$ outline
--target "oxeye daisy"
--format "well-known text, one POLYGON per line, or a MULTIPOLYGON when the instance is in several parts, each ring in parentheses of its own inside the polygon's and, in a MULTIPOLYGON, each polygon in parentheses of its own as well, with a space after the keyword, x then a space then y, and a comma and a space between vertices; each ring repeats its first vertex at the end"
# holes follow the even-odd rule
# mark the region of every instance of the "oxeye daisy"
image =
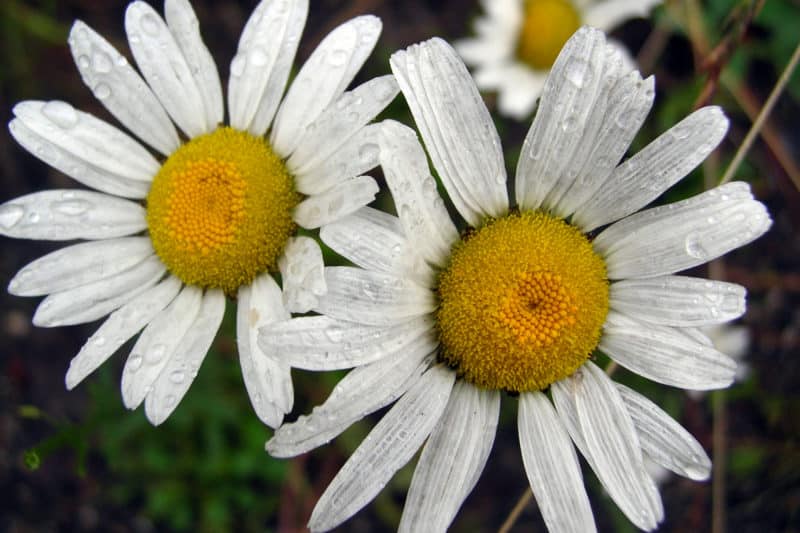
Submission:
POLYGON ((278 426, 293 404, 290 368, 256 346, 257 328, 311 308, 325 291, 322 254, 314 239, 298 235, 299 228, 314 229, 357 210, 374 199, 378 184, 364 172, 378 165, 377 124, 368 124, 399 92, 392 76, 377 78, 344 92, 374 47, 381 30, 380 20, 372 16, 356 17, 333 30, 310 55, 282 98, 308 11, 308 0, 261 1, 247 22, 231 65, 227 89, 228 121, 224 122, 223 92, 215 64, 200 35, 197 18, 187 0, 165 0, 165 20, 145 2, 132 2, 125 13, 125 30, 141 76, 115 48, 83 22, 74 22, 68 41, 82 79, 100 101, 141 143, 124 131, 61 101, 26 101, 16 105, 9 129, 16 140, 38 158, 98 192, 78 189, 44 191, 13 199, 0 206, 0 233, 9 237, 62 241, 89 239, 52 253, 25 266, 9 283, 9 292, 23 296, 48 295, 38 307, 32 322, 44 327, 80 324, 109 316, 71 362, 65 381, 70 390, 143 328, 122 370, 123 403, 132 410, 144 402, 146 415, 153 424, 163 423, 189 388, 220 326, 228 297, 237 300, 237 343, 244 380, 255 412, 267 425, 278 426), (272 276, 281 275, 282 290, 272 276))
POLYGON ((745 289, 735 284, 676 275, 753 240, 768 229, 772 220, 744 182, 732 183, 677 203, 641 210, 701 162, 725 135, 728 120, 716 106, 700 109, 619 165, 653 100, 653 81, 629 70, 598 29, 581 28, 565 45, 546 83, 539 110, 522 149, 514 183, 516 206, 509 205, 506 173, 498 135, 467 69, 450 46, 437 38, 393 54, 391 66, 450 200, 463 221, 463 230, 451 220, 414 131, 395 122, 383 123, 380 160, 399 216, 365 208, 321 230, 322 240, 358 266, 325 268, 328 291, 314 308, 320 315, 273 323, 260 331, 259 343, 289 364, 315 370, 355 367, 313 413, 278 429, 266 448, 274 456, 293 456, 323 444, 367 414, 394 403, 341 469, 316 504, 308 526, 314 531, 334 528, 367 504, 422 445, 400 524, 400 531, 445 531, 483 470, 494 439, 503 392, 517 404, 519 439, 523 464, 547 526, 552 531, 593 531, 595 526, 574 445, 580 451, 613 500, 637 527, 651 531, 664 517, 660 496, 643 463, 646 458, 690 479, 707 478, 711 463, 698 441, 643 395, 612 381, 591 358, 599 350, 619 364, 654 381, 687 389, 711 389, 729 386, 736 370, 734 360, 712 348, 698 327, 730 321, 745 311, 745 289))
POLYGON ((661 0, 487 0, 481 2, 485 15, 479 17, 474 24, 475 36, 458 41, 454 45, 466 63, 474 68, 475 81, 480 89, 498 92, 497 108, 500 113, 516 119, 522 119, 530 115, 544 85, 548 73, 564 43, 583 24, 610 31, 625 21, 635 17, 646 17, 654 6, 660 4, 661 0))

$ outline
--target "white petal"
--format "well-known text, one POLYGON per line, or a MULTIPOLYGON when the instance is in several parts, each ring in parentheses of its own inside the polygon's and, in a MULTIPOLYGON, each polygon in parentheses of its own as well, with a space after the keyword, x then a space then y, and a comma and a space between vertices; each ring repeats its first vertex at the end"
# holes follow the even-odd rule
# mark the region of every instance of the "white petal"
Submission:
POLYGON ((609 378, 591 362, 587 362, 571 377, 564 380, 574 398, 579 421, 587 451, 591 456, 595 472, 605 488, 629 520, 642 530, 654 530, 663 518, 663 507, 658 490, 644 468, 640 447, 631 419, 617 390, 609 378))
POLYGON ((644 453, 652 460, 676 474, 699 481, 708 479, 711 469, 711 462, 703 448, 692 435, 671 417, 654 403, 635 391, 621 384, 616 384, 634 424, 644 453))
POLYGON ((424 448, 414 471, 398 531, 402 532, 433 531, 446 531, 464 501, 474 487, 484 468, 493 444, 497 428, 500 404, 500 392, 479 389, 464 381, 459 381, 454 386, 447 406, 424 448))
POLYGON ((144 81, 133 69, 124 57, 110 44, 82 21, 76 21, 71 29, 68 41, 76 64, 84 82, 93 92, 95 96, 117 119, 142 140, 163 154, 168 156, 178 148, 180 141, 173 125, 161 104, 144 81))
POLYGON ((421 287, 412 281, 401 277, 349 267, 329 267, 324 270, 328 292, 321 298, 315 311, 336 318, 371 325, 393 325, 432 312, 436 306, 433 294, 429 289, 421 287))
POLYGON ((332 155, 350 138, 382 111, 395 97, 399 91, 393 76, 387 75, 370 80, 349 92, 344 93, 326 108, 319 117, 308 125, 300 143, 287 162, 287 166, 292 174, 301 174, 332 155))
POLYGON ((196 375, 215 337, 223 318, 225 307, 225 295, 219 288, 206 291, 195 319, 153 384, 152 390, 147 394, 145 402, 145 413, 149 421, 154 425, 159 425, 169 417, 188 390, 196 375))
POLYGON ((587 231, 629 215, 645 206, 694 169, 721 141, 728 129, 728 121, 719 107, 706 107, 696 111, 674 126, 617 168, 613 174, 576 214, 576 224, 587 231))
POLYGON ((149 288, 109 315, 108 318, 86 342, 79 352, 71 361, 65 380, 67 388, 71 390, 104 362, 126 342, 148 324, 174 299, 181 287, 181 283, 176 277, 170 277, 160 283, 149 288))
POLYGON ((438 366, 428 370, 380 421, 351 456, 322 495, 315 507, 308 525, 312 531, 324 531, 334 528, 349 518, 375 497, 399 468, 406 464, 416 452, 440 418, 448 401, 456 374, 448 369, 438 366))
POLYGON ((308 0, 294 0, 290 2, 261 1, 248 20, 240 38, 237 53, 230 65, 230 76, 228 84, 228 100, 231 126, 240 130, 246 130, 257 136, 263 135, 271 123, 287 81, 308 12, 308 0))
POLYGON ((424 258, 438 266, 444 266, 448 260, 451 246, 459 237, 455 226, 449 216, 437 189, 436 181, 430 173, 426 156, 413 130, 396 122, 387 120, 383 124, 383 129, 380 138, 380 160, 387 184, 391 191, 405 233, 419 249, 424 258))
POLYGON ((430 342, 430 338, 420 338, 401 353, 395 354, 351 371, 338 383, 329 397, 321 406, 315 407, 309 416, 300 416, 296 422, 284 425, 277 429, 272 439, 267 442, 266 449, 274 457, 293 457, 309 451, 329 442, 355 422, 389 404, 405 393, 422 375, 429 368, 434 357, 435 342, 430 342))
POLYGON ((139 263, 154 253, 149 237, 129 237, 117 239, 86 242, 57 250, 30 263, 21 269, 10 282, 8 289, 10 293, 19 296, 37 296, 69 289, 114 276, 139 263))
POLYGON ((489 113, 468 71, 454 50, 443 40, 435 38, 391 55, 390 64, 426 145, 432 161, 459 213, 474 227, 478 227, 486 216, 498 217, 506 214, 508 207, 506 172, 499 136, 489 113))
POLYGON ((143 207, 130 201, 90 191, 69 189, 70 190, 47 190, 19 197, 0 205, 0 234, 14 238, 61 241, 79 239, 106 239, 134 234, 146 228, 145 211, 143 207))
MULTIPOLYGON (((504 79, 498 85, 497 105, 498 111, 502 114, 521 121, 530 116, 540 96, 547 78, 543 73, 523 68, 510 69, 512 76, 504 79)), ((475 74, 477 86, 482 88, 486 84, 481 82, 480 72, 475 74)))
MULTIPOLYGON (((605 80, 615 81, 620 73, 602 33, 592 28, 582 27, 565 44, 551 70, 544 87, 535 119, 524 141, 516 171, 516 199, 520 208, 532 210, 544 207, 549 209, 551 205, 543 205, 551 190, 560 180, 566 181, 568 187, 577 175, 567 175, 567 168, 573 154, 583 146, 583 130, 588 123, 599 93, 606 90, 605 80), (607 71, 606 59, 614 67, 607 71)), ((591 126, 594 134, 599 126, 595 119, 591 126)))
POLYGON ((576 154, 567 165, 566 176, 575 175, 570 189, 562 193, 557 210, 566 216, 579 210, 581 205, 592 201, 604 185, 625 153, 634 137, 643 123, 651 107, 655 93, 655 79, 651 76, 643 81, 637 70, 620 77, 609 92, 601 90, 600 100, 604 102, 604 113, 600 115, 594 111, 591 115, 593 119, 599 118, 599 124, 595 124, 595 137, 585 138, 576 149, 576 154))
POLYGON ((708 390, 728 387, 733 381, 736 369, 735 361, 711 347, 695 342, 688 337, 671 328, 652 324, 641 324, 629 318, 612 312, 609 315, 598 347, 619 364, 647 378, 664 384, 691 390, 708 390))
POLYGON ((374 47, 382 28, 380 18, 369 15, 354 18, 334 29, 317 47, 305 63, 293 81, 276 116, 270 140, 277 153, 285 157, 289 156, 300 143, 306 129, 334 99, 338 97, 350 83, 369 55, 374 47))
POLYGON ((665 276, 656 278, 624 280, 611 284, 609 297, 611 309, 624 313, 641 321, 676 327, 694 327, 731 321, 741 316, 745 311, 745 288, 735 284, 681 276, 665 276))
POLYGON ((204 104, 202 96, 181 50, 165 22, 152 7, 141 1, 130 3, 126 10, 125 25, 129 45, 139 68, 151 88, 170 116, 186 135, 191 138, 210 131, 205 120, 204 104))
POLYGON ((200 34, 198 21, 189 0, 166 0, 164 8, 167 25, 181 51, 193 77, 200 94, 205 112, 206 133, 212 131, 224 118, 224 110, 221 83, 216 65, 200 34))
POLYGON ((350 368, 367 364, 399 352, 427 332, 433 329, 432 320, 427 316, 414 319, 392 327, 380 326, 367 326, 351 322, 336 320, 326 316, 315 316, 311 317, 301 317, 288 321, 278 322, 262 329, 258 339, 259 344, 264 352, 274 354, 274 357, 292 367, 318 371, 350 368))
POLYGON ((368 125, 360 129, 332 154, 300 173, 293 174, 295 178, 295 184, 298 191, 306 195, 320 194, 327 191, 342 182, 376 167, 379 163, 379 146, 377 140, 380 134, 381 124, 377 123, 368 125))
POLYGON ((317 242, 309 237, 301 236, 290 238, 283 253, 278 262, 282 278, 283 290, 283 302, 289 312, 298 313, 306 313, 318 304, 318 297, 327 291, 323 272, 324 264, 321 250, 317 242))
POLYGON ((644 18, 648 17, 652 8, 662 3, 662 0, 604 0, 589 5, 582 13, 582 18, 584 23, 608 32, 621 24, 627 20, 639 17, 644 18))
POLYGON ((314 229, 339 219, 359 209, 374 200, 379 188, 374 179, 369 176, 358 176, 341 182, 325 192, 320 194, 308 197, 296 207, 293 217, 298 224, 307 229, 314 229))
POLYGON ((114 195, 132 198, 143 198, 149 189, 152 178, 160 170, 160 165, 142 145, 115 127, 88 114, 77 110, 65 102, 55 101, 46 102, 26 101, 16 105, 13 110, 16 117, 8 126, 12 136, 24 147, 43 161, 87 186, 114 195))
POLYGON ((642 211, 618 222, 603 231, 593 242, 595 249, 605 257, 609 279, 619 279, 658 276, 690 268, 707 262, 747 243, 762 235, 771 225, 771 220, 763 204, 752 199, 747 183, 734 182, 701 194, 683 201, 642 211))
POLYGON ((202 290, 193 286, 185 286, 177 297, 148 324, 135 344, 125 364, 122 376, 121 388, 124 405, 129 409, 137 408, 152 389, 153 384, 179 345, 198 314, 202 300, 202 290))
POLYGON ((580 468, 570 437, 562 425, 547 397, 541 392, 535 391, 528 393, 521 393, 519 398, 518 427, 521 451, 526 472, 537 503, 541 511, 549 532, 587 532, 596 531, 593 517, 580 468))
POLYGON ((108 314, 131 300, 140 293, 157 283, 165 271, 165 267, 154 254, 136 265, 111 277, 59 292, 51 294, 41 302, 33 318, 33 323, 40 327, 51 327, 71 325, 94 321, 108 314))
POLYGON ((237 341, 241 370, 251 403, 258 417, 267 425, 274 428, 280 426, 284 414, 291 411, 293 404, 293 389, 289 366, 275 358, 273 353, 262 349, 257 342, 258 333, 261 328, 273 323, 289 319, 291 315, 283 306, 281 291, 274 279, 267 273, 258 277, 248 286, 243 286, 238 290, 237 313, 237 341))
POLYGON ((422 285, 432 287, 435 275, 433 271, 418 252, 418 246, 405 238, 398 218, 368 207, 364 207, 351 215, 321 228, 320 237, 325 244, 344 257, 363 268, 410 278, 422 285))

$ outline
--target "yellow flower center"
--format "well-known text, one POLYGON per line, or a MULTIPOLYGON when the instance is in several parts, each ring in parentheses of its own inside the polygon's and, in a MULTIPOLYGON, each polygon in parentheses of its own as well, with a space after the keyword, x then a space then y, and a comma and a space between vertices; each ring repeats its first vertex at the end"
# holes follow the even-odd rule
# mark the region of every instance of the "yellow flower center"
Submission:
POLYGON ((517 51, 518 56, 521 60, 537 70, 547 70, 551 67, 563 46, 569 38, 581 25, 580 16, 570 0, 527 0, 525 6, 524 21, 520 32, 517 51))
POLYGON ((171 155, 155 177, 147 199, 147 223, 155 251, 171 272, 185 283, 205 288, 220 288, 230 295, 234 295, 240 286, 248 284, 261 272, 276 269, 277 262, 296 226, 292 219, 292 212, 300 199, 285 165, 264 139, 227 127, 222 127, 211 133, 190 140, 171 155))
POLYGON ((468 235, 453 247, 448 267, 440 273, 438 289, 440 300, 437 315, 437 325, 442 346, 441 355, 464 379, 482 388, 523 392, 545 389, 552 383, 570 375, 585 362, 597 345, 608 310, 609 293, 605 264, 582 233, 562 220, 540 212, 522 212, 494 220, 468 235))

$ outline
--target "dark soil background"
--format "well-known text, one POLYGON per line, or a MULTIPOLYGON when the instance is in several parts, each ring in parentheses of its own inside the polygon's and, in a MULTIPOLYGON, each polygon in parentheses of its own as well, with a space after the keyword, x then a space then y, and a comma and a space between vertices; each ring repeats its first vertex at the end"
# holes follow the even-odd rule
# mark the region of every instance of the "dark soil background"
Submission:
MULTIPOLYGON (((292 461, 274 461, 262 449, 271 432, 252 415, 238 369, 231 312, 196 382, 176 412, 161 428, 151 428, 140 411, 126 413, 117 388, 127 346, 73 392, 66 391, 63 379, 69 362, 98 324, 52 329, 34 328, 30 321, 39 299, 13 297, 0 290, 0 524, 0 531, 301 531, 319 494, 377 418, 361 423, 328 446, 292 461)), ((725 511, 728 530, 747 533, 800 531, 800 308, 800 194, 789 176, 800 164, 798 73, 767 124, 772 147, 758 139, 737 176, 750 182, 757 198, 767 204, 775 224, 762 239, 725 257, 715 273, 749 288, 749 308, 741 322, 750 328, 753 342, 745 360, 752 370, 747 380, 722 394, 693 400, 681 391, 645 382, 621 371, 615 376, 647 394, 680 420, 717 461, 711 437, 716 423, 711 403, 720 402, 728 416, 724 442, 725 511)), ((799 14, 797 0, 769 0, 752 22, 742 12, 754 4, 719 0, 694 5, 700 10, 687 15, 682 2, 659 8, 654 21, 633 20, 613 34, 629 45, 657 78, 657 103, 635 146, 641 147, 703 100, 721 105, 731 118, 731 130, 706 170, 712 183, 718 180, 751 125, 751 114, 762 106, 796 43, 799 14), (715 45, 739 34, 723 61, 708 66, 702 48, 715 45), (735 81, 716 85, 715 64, 735 81), (692 32, 690 22, 705 25, 705 32, 692 32)), ((23 99, 60 99, 115 123, 81 82, 65 40, 75 18, 84 19, 130 58, 123 27, 125 1, 1 1, 0 6, 0 120, 9 122, 14 104, 23 99)), ((467 36, 480 5, 469 1, 313 0, 298 59, 305 59, 328 31, 352 16, 368 12, 381 16, 385 28, 377 49, 356 81, 388 73, 388 56, 395 50, 436 35, 451 39, 467 36)), ((452 531, 497 531, 527 485, 517 444, 515 401, 505 398, 500 428, 488 466, 454 523, 452 531)), ((19 147, 4 129, 0 133, 0 203, 37 190, 78 186, 19 147)), ((194 1, 204 37, 225 81, 241 29, 255 1, 194 1)), ((678 532, 711 530, 713 485, 671 477, 661 486, 667 515, 660 531, 678 532)), ((339 530, 343 531, 390 531, 396 528, 412 469, 402 469, 380 496, 339 530)), ((0 283, 5 283, 26 263, 62 245, 2 238, 0 242, 0 283)), ((599 531, 634 530, 605 496, 588 468, 584 470, 599 531)), ((323 401, 338 376, 296 373, 296 415, 323 401)), ((514 159, 529 125, 496 118, 508 157, 514 159)), ((534 502, 528 505, 511 531, 545 531, 534 502)), ((696 171, 665 198, 671 200, 699 192, 703 186, 703 172, 696 171)), ((401 97, 385 113, 411 125, 401 97)), ((485 95, 492 110, 493 94, 485 95)))

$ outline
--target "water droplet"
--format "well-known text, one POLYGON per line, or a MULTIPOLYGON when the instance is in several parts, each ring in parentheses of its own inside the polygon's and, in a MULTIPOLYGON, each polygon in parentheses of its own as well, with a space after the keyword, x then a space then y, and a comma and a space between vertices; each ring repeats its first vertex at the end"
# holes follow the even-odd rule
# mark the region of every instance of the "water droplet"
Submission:
POLYGON ((690 135, 692 131, 691 127, 685 123, 679 123, 669 130, 670 135, 677 140, 686 139, 690 135))
POLYGON ((176 384, 180 384, 184 382, 186 377, 185 373, 181 370, 175 370, 170 374, 169 378, 172 383, 176 384))
POLYGON ((29 213, 27 218, 29 222, 35 224, 39 222, 41 218, 39 213, 35 211, 30 213, 29 213))
POLYGON ((92 339, 92 343, 97 346, 104 346, 107 342, 104 336, 93 336, 92 339))
POLYGON ((237 54, 233 59, 230 66, 230 72, 231 76, 238 77, 242 75, 244 71, 246 62, 246 58, 241 54, 237 54))
POLYGON ((376 163, 380 152, 378 145, 373 143, 369 143, 364 145, 359 149, 358 153, 361 160, 365 163, 375 161, 376 163))
POLYGON ((127 367, 129 371, 136 371, 141 367, 143 362, 143 358, 141 354, 135 353, 130 356, 128 360, 127 367))
POLYGON ((5 229, 10 229, 16 225, 22 217, 25 211, 21 206, 10 204, 0 206, 0 225, 5 229))
POLYGON ((259 46, 255 48, 249 52, 249 60, 251 64, 258 67, 262 67, 266 65, 269 61, 269 56, 267 52, 264 48, 259 46))
POLYGON ((75 200, 69 200, 53 202, 50 207, 55 211, 64 215, 71 216, 78 216, 83 214, 93 206, 87 200, 77 199, 75 200))
POLYGON ((591 83, 593 76, 590 65, 586 60, 578 58, 571 58, 564 69, 565 79, 575 86, 580 88, 591 83))
POLYGON ((104 83, 100 83, 95 86, 93 90, 95 97, 99 99, 99 100, 103 100, 111 96, 112 92, 110 86, 104 83))
POLYGON ((92 56, 92 68, 95 72, 103 74, 107 73, 111 71, 113 67, 113 63, 110 57, 107 53, 100 51, 96 51, 92 56))
POLYGON ((90 61, 89 57, 86 55, 81 55, 77 58, 77 62, 78 66, 82 69, 85 69, 89 67, 90 61))
POLYGON ((172 394, 168 394, 165 398, 165 406, 167 407, 171 407, 175 404, 176 400, 176 397, 172 394))
POLYGON ((147 34, 151 36, 155 36, 159 34, 160 30, 160 25, 154 14, 148 13, 142 16, 140 20, 140 25, 143 31, 147 34))
POLYGON ((704 259, 708 257, 708 252, 702 244, 700 236, 695 232, 688 234, 685 240, 685 249, 687 254, 692 257, 699 259, 704 259))
POLYGON ((328 55, 328 61, 331 66, 336 67, 340 67, 344 65, 347 61, 349 56, 347 52, 343 50, 335 50, 328 55))
POLYGON ((561 124, 562 129, 566 132, 572 130, 577 126, 578 120, 575 115, 570 115, 563 120, 561 124))
POLYGON ((362 285, 362 291, 365 296, 370 299, 373 300, 376 298, 377 294, 373 285, 367 282, 362 285))
POLYGON ((395 244, 392 248, 392 250, 393 254, 397 255, 401 252, 402 248, 403 247, 399 244, 395 244))
POLYGON ((152 364, 158 363, 164 356, 166 352, 166 346, 163 344, 156 344, 148 351, 147 356, 148 362, 152 364))

